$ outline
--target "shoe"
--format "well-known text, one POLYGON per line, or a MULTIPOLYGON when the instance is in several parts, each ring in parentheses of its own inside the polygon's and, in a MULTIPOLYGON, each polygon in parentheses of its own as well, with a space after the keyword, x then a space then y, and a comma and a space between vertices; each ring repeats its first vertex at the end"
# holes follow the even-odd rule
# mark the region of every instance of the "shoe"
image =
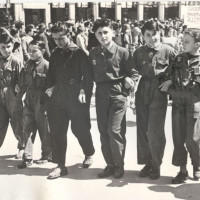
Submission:
POLYGON ((93 157, 91 156, 85 156, 85 158, 83 162, 83 166, 82 164, 83 168, 88 168, 92 165, 93 161, 93 157))
POLYGON ((197 182, 200 178, 200 167, 195 167, 194 165, 193 170, 193 174, 194 180, 197 180, 197 182))
POLYGON ((60 166, 56 167, 48 176, 47 179, 54 179, 58 178, 62 176, 68 175, 68 172, 67 167, 63 166, 65 167, 61 167, 60 166))
POLYGON ((19 164, 17 166, 18 169, 22 169, 30 167, 33 163, 32 159, 28 159, 30 160, 24 160, 19 164))
POLYGON ((140 170, 139 176, 142 177, 147 177, 151 174, 152 170, 152 169, 151 165, 147 165, 147 163, 141 171, 140 170))
POLYGON ((152 169, 150 176, 151 181, 152 180, 155 180, 159 178, 160 176, 160 169, 152 169))
POLYGON ((171 183, 174 184, 180 184, 185 182, 186 179, 187 181, 188 177, 188 172, 184 173, 183 172, 179 172, 177 176, 176 177, 172 179, 171 183))
POLYGON ((40 158, 40 159, 36 161, 36 165, 37 164, 41 165, 49 162, 52 162, 52 159, 48 159, 40 158))
POLYGON ((110 165, 106 166, 106 167, 103 171, 98 174, 98 177, 101 178, 105 178, 110 176, 114 174, 114 166, 108 166, 110 165))
POLYGON ((20 149, 22 150, 19 150, 15 157, 15 159, 22 159, 23 158, 24 150, 25 149, 20 149))
POLYGON ((124 167, 122 166, 116 166, 114 170, 114 178, 118 179, 123 177, 124 173, 124 167))

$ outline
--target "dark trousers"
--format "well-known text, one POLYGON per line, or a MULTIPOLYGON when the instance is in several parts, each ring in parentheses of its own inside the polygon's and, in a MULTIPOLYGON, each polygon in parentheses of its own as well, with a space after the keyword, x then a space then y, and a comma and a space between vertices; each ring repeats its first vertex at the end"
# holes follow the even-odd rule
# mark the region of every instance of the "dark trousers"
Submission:
POLYGON ((1 147, 4 141, 7 131, 9 123, 9 121, 10 121, 12 129, 16 138, 18 141, 18 148, 19 150, 24 149, 25 142, 24 141, 22 123, 22 103, 21 99, 16 97, 14 93, 14 89, 10 88, 9 87, 4 97, 2 96, 1 95, 0 108, 0 147, 1 147))
POLYGON ((150 83, 141 78, 136 95, 136 102, 135 100, 136 108, 137 134, 137 144, 138 164, 151 164, 155 169, 159 169, 162 162, 166 142, 164 129, 166 113, 167 105, 167 94, 160 91, 158 87, 158 82, 150 83))
POLYGON ((52 137, 49 130, 47 117, 45 114, 44 108, 39 105, 35 111, 31 110, 26 104, 23 110, 23 126, 26 145, 25 144, 24 157, 25 160, 30 159, 34 158, 33 157, 32 152, 33 154, 33 147, 36 135, 37 130, 38 131, 41 142, 42 155, 42 159, 47 159, 47 160, 52 158, 52 137))
POLYGON ((101 84, 101 86, 97 86, 96 91, 96 108, 98 128, 100 133, 101 145, 102 152, 107 165, 124 166, 124 161, 126 142, 125 134, 126 132, 126 120, 125 116, 127 107, 127 99, 125 96, 121 95, 112 96, 110 93, 110 87, 108 83, 104 83, 106 84, 101 84))
MULTIPOLYGON (((192 93, 191 93, 187 91, 176 91, 176 98, 173 94, 172 99, 173 102, 172 107, 172 132, 173 136, 174 148, 172 163, 173 165, 178 166, 186 165, 187 163, 187 150, 188 150, 192 161, 192 165, 197 167, 200 166, 200 142, 195 142, 193 138, 194 128, 194 127, 196 120, 193 115, 194 113, 194 105, 195 99, 192 93), (186 143, 186 148, 185 146, 186 143)), ((200 131, 199 129, 199 133, 200 135, 200 131)))
POLYGON ((72 132, 76 137, 82 149, 84 154, 87 156, 92 156, 95 152, 94 148, 91 134, 90 130, 91 126, 90 121, 89 106, 86 104, 82 104, 77 102, 77 99, 76 101, 73 105, 71 104, 65 107, 66 108, 59 107, 61 108, 55 107, 49 107, 47 113, 48 113, 48 117, 50 129, 50 131, 53 137, 53 156, 52 158, 54 163, 56 163, 60 165, 64 165, 65 163, 66 156, 67 142, 67 136, 66 136, 68 128, 69 122, 71 119, 71 128, 72 132))

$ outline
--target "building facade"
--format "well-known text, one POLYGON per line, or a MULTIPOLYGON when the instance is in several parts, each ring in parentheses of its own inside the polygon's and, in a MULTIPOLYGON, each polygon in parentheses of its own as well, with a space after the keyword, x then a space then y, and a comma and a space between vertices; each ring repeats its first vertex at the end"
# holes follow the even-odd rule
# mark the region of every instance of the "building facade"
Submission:
POLYGON ((12 5, 14 13, 15 20, 20 20, 25 22, 26 25, 32 23, 36 25, 39 23, 44 22, 47 24, 51 22, 71 20, 72 22, 90 19, 95 20, 100 17, 103 18, 109 18, 113 20, 122 20, 123 18, 139 20, 143 20, 151 18, 157 18, 161 20, 170 18, 174 19, 176 17, 182 19, 184 18, 184 11, 187 5, 195 4, 199 4, 199 2, 179 1, 165 1, 155 2, 151 1, 143 2, 145 1, 129 2, 115 2, 91 2, 69 3, 17 3, 12 5))

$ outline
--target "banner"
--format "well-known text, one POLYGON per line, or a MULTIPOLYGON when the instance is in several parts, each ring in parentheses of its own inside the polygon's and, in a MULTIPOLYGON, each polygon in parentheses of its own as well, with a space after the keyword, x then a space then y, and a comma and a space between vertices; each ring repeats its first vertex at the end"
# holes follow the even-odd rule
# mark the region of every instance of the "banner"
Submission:
POLYGON ((188 27, 189 28, 199 28, 200 30, 200 6, 187 6, 184 13, 184 25, 185 23, 188 27))

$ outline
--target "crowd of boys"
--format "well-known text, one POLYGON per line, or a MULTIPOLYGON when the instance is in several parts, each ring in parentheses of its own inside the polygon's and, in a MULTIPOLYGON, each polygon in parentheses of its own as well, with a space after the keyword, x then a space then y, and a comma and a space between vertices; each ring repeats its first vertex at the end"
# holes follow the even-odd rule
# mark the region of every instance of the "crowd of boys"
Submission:
POLYGON ((41 157, 36 164, 44 164, 51 161, 58 165, 48 176, 48 179, 53 179, 69 174, 65 164, 67 144, 67 131, 71 121, 71 130, 78 140, 84 154, 83 168, 89 168, 93 161, 92 157, 95 152, 92 139, 90 117, 90 105, 94 81, 96 85, 95 95, 97 120, 100 136, 102 153, 107 166, 98 175, 99 179, 112 176, 117 179, 124 176, 124 159, 126 147, 126 119, 127 99, 130 95, 135 94, 136 119, 137 123, 137 140, 138 164, 144 165, 139 174, 140 177, 148 177, 153 180, 160 178, 161 166, 166 142, 164 128, 169 94, 172 100, 172 129, 174 148, 172 164, 180 167, 180 172, 171 180, 173 184, 183 183, 189 176, 186 166, 188 151, 192 160, 194 180, 200 180, 200 55, 199 51, 200 43, 200 29, 181 29, 187 27, 179 20, 160 21, 153 19, 142 22, 134 22, 124 19, 123 24, 105 19, 99 19, 92 23, 88 21, 84 23, 77 22, 74 26, 71 22, 49 24, 48 28, 43 24, 39 24, 36 30, 33 24, 25 26, 25 35, 23 30, 24 24, 18 21, 9 29, 0 27, 0 146, 2 146, 7 130, 10 121, 13 132, 18 142, 19 151, 15 158, 23 160, 17 167, 21 169, 29 167, 34 163, 32 154, 35 137, 38 131, 41 142, 41 157), (162 34, 165 28, 166 34, 162 34))

